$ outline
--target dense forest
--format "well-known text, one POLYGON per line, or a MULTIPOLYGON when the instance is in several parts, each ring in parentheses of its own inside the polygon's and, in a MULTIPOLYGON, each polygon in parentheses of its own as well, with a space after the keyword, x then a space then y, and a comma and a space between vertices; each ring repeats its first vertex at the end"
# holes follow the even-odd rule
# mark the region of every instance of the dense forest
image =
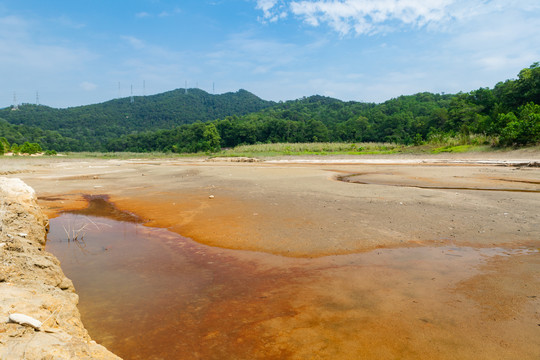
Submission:
POLYGON ((242 115, 260 110, 273 105, 273 102, 265 101, 244 90, 218 95, 212 95, 198 89, 179 89, 151 96, 144 96, 118 99, 99 104, 62 109, 56 109, 41 105, 23 104, 15 111, 10 108, 0 109, 0 137, 4 137, 11 142, 31 141, 40 143, 45 149, 52 149, 60 151, 107 151, 106 144, 111 140, 121 136, 148 130, 171 129, 183 124, 190 124, 198 121, 206 122, 231 115, 242 115), (6 122, 16 126, 7 126, 6 122))
POLYGON ((495 144, 502 146, 516 146, 540 143, 540 64, 536 63, 518 72, 518 78, 498 83, 493 89, 483 88, 466 93, 446 94, 421 93, 395 98, 380 104, 342 101, 327 97, 315 96, 279 103, 265 101, 244 90, 220 95, 211 95, 198 89, 178 90, 158 95, 115 100, 100 104, 64 109, 54 109, 43 106, 22 105, 17 112, 9 108, 0 110, 0 136, 11 142, 38 142, 43 148, 61 151, 133 151, 138 152, 157 151, 188 152, 211 151, 243 144, 289 142, 389 142, 407 144, 415 144, 438 137, 477 134, 496 139, 495 144))

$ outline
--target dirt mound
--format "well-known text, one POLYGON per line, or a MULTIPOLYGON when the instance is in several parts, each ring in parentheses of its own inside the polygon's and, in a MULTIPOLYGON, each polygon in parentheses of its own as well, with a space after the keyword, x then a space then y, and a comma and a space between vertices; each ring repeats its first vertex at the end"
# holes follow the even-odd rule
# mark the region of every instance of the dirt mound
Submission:
POLYGON ((34 190, 19 179, 11 178, 0 178, 0 359, 120 359, 103 347, 92 341, 81 321, 79 312, 77 308, 78 298, 72 283, 63 273, 58 260, 51 254, 44 251, 48 221, 37 204, 34 190), (37 320, 38 328, 16 323, 17 316, 12 314, 22 314, 37 320))

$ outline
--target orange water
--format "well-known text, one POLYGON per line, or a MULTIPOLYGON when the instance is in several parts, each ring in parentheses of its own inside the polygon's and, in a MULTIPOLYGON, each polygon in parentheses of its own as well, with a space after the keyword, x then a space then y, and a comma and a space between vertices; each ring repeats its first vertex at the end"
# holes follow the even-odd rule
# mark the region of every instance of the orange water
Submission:
POLYGON ((118 212, 103 199, 92 199, 89 209, 73 214, 64 214, 52 220, 47 248, 61 260, 63 270, 73 281, 80 298, 80 310, 85 325, 94 339, 125 359, 402 359, 448 359, 535 358, 540 352, 538 314, 534 295, 501 311, 517 314, 511 319, 490 320, 480 298, 475 298, 475 290, 487 288, 481 280, 493 262, 538 259, 538 253, 532 249, 519 250, 428 247, 378 250, 366 253, 309 259, 295 259, 253 252, 227 250, 201 245, 166 230, 146 227, 135 217, 118 212), (77 241, 67 241, 66 231, 72 235, 82 228, 77 241))

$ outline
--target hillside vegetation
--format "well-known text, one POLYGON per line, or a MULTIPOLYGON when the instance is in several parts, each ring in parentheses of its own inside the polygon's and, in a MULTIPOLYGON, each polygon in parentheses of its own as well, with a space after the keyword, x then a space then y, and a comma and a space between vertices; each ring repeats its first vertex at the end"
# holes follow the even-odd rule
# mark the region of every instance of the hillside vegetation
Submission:
POLYGON ((21 143, 25 141, 38 142, 46 149, 52 149, 60 151, 105 151, 107 142, 120 136, 149 130, 172 129, 181 124, 190 124, 198 121, 206 122, 231 115, 242 115, 260 110, 273 105, 273 102, 265 101, 244 90, 218 95, 212 95, 198 89, 179 89, 151 96, 135 97, 133 102, 128 98, 117 99, 98 104, 64 109, 56 109, 40 105, 22 104, 17 111, 7 108, 0 110, 0 137, 4 137, 11 142, 21 143))
POLYGON ((66 109, 54 109, 42 106, 28 105, 20 106, 20 110, 2 109, 0 115, 0 136, 11 142, 27 141, 40 143, 44 149, 53 149, 59 151, 122 151, 145 152, 155 151, 190 152, 210 152, 242 145, 262 143, 290 143, 335 142, 347 143, 378 142, 401 144, 421 144, 426 141, 443 143, 448 138, 459 138, 494 146, 520 146, 540 143, 540 64, 536 63, 520 71, 517 78, 498 83, 493 89, 483 88, 466 93, 446 94, 421 93, 395 98, 380 104, 342 101, 318 95, 290 101, 277 103, 265 101, 244 90, 221 95, 211 95, 198 89, 178 90, 153 96, 137 97, 132 104, 129 98, 110 101, 105 103, 66 109))

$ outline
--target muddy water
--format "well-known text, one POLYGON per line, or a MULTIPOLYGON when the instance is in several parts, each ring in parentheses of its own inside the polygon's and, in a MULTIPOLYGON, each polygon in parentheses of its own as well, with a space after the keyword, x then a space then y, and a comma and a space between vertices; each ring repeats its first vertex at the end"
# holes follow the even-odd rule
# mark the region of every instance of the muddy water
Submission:
POLYGON ((47 248, 61 260, 63 270, 73 281, 80 297, 80 308, 84 323, 94 339, 125 359, 489 359, 538 359, 540 355, 540 285, 537 275, 524 278, 525 274, 537 274, 540 258, 536 247, 477 249, 446 246, 375 250, 367 253, 307 259, 288 258, 254 252, 227 250, 204 246, 163 229, 146 227, 135 217, 117 210, 103 198, 92 198, 88 209, 74 213, 66 213, 52 220, 47 248))

